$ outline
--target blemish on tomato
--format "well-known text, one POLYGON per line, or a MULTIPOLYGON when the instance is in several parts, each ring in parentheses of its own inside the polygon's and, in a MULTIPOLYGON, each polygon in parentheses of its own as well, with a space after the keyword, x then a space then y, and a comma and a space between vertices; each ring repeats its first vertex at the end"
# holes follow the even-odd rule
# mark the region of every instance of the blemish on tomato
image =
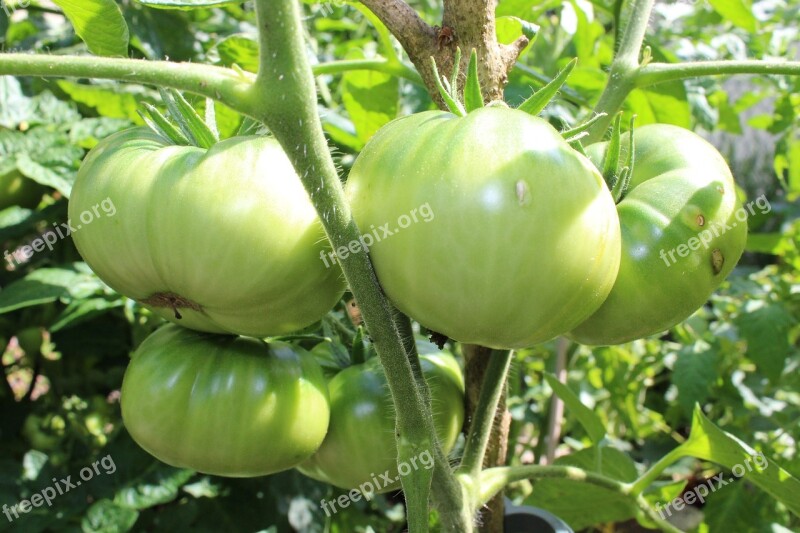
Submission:
POLYGON ((724 194, 724 190, 723 186, 719 185, 716 188, 716 189, 720 194, 724 194))
POLYGON ((515 185, 516 193, 517 198, 520 206, 525 206, 530 205, 531 201, 531 197, 530 190, 527 183, 523 180, 518 180, 515 185))
POLYGON ((697 217, 697 224, 702 227, 703 226, 705 225, 705 219, 703 215, 701 214, 700 213, 697 217))
POLYGON ((711 254, 711 261, 712 267, 714 274, 718 274, 722 271, 724 264, 724 257, 720 249, 714 249, 711 254))

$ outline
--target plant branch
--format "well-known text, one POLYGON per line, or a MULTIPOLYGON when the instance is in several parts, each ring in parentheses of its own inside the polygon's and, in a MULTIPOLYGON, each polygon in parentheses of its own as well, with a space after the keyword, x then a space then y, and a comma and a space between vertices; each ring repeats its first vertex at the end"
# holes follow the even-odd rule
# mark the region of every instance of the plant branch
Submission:
POLYGON ((432 43, 436 38, 434 29, 422 20, 415 10, 403 0, 362 0, 362 4, 366 6, 388 29, 398 40, 406 51, 413 50, 420 48, 425 40, 432 43))
POLYGON ((635 87, 644 87, 667 82, 706 76, 716 76, 738 74, 778 75, 800 75, 800 62, 785 62, 754 60, 736 61, 724 60, 722 61, 704 61, 672 64, 664 63, 651 63, 640 68, 635 79, 635 87))
MULTIPOLYGON (((349 208, 317 114, 315 87, 304 44, 299 7, 296 0, 256 0, 260 55, 259 70, 253 90, 247 100, 258 118, 268 126, 286 151, 311 198, 333 247, 337 248, 359 240, 360 234, 349 208)), ((432 414, 425 401, 425 381, 417 382, 411 361, 418 357, 410 342, 405 346, 399 323, 394 318, 396 311, 383 294, 367 254, 361 253, 342 258, 341 267, 354 295, 384 369, 394 403, 402 408, 395 409, 398 461, 409 463, 425 451, 434 455, 434 473, 420 468, 401 478, 407 502, 410 532, 427 531, 428 499, 432 476, 436 479, 435 494, 445 524, 452 529, 470 530, 471 523, 464 520, 461 488, 452 473, 435 435, 432 414)))
POLYGON ((200 64, 104 57, 10 53, 0 53, 0 75, 82 78, 98 78, 168 87, 197 94, 217 100, 242 113, 249 114, 243 98, 252 85, 252 78, 231 69, 200 64))
POLYGON ((634 82, 639 66, 639 59, 654 0, 634 0, 631 9, 628 22, 622 34, 619 48, 616 52, 610 69, 608 81, 594 110, 594 115, 607 114, 590 128, 587 143, 597 142, 602 138, 627 96, 635 87, 634 82))
POLYGON ((477 406, 475 410, 474 417, 469 426, 469 431, 461 464, 457 472, 477 478, 481 469, 489 440, 493 428, 496 412, 504 391, 508 372, 513 355, 513 351, 493 350, 489 356, 489 365, 485 373, 477 406))
POLYGON ((499 467, 486 470, 481 473, 481 486, 480 501, 487 501, 509 484, 515 482, 528 479, 532 480, 545 479, 563 479, 590 484, 630 498, 632 506, 636 506, 663 530, 669 533, 682 533, 682 531, 660 517, 650 506, 644 497, 632 493, 632 485, 592 472, 571 466, 554 466, 526 465, 511 467, 499 467))
MULTIPOLYGON (((561 436, 564 408, 564 403, 557 395, 553 394, 551 402, 547 437, 546 444, 546 452, 542 462, 545 464, 552 464, 555 458, 556 449, 561 436)), ((561 383, 566 383, 567 379, 567 355, 570 343, 568 339, 562 336, 558 339, 554 374, 561 383)))
POLYGON ((334 74, 350 71, 359 70, 369 70, 381 72, 405 79, 423 86, 422 79, 418 72, 411 67, 401 62, 396 62, 385 59, 357 59, 355 60, 341 60, 317 64, 312 66, 312 70, 315 75, 334 74))
POLYGON ((685 455, 682 450, 682 446, 678 446, 655 463, 631 485, 631 494, 640 495, 658 478, 665 469, 674 463, 685 455))

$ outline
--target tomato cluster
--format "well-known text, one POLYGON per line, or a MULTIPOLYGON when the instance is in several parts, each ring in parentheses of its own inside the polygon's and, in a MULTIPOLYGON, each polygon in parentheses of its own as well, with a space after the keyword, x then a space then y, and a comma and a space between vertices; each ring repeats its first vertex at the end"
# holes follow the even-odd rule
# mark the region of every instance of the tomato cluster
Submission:
POLYGON ((169 464, 227 476, 263 475, 294 467, 317 450, 327 432, 330 411, 328 390, 320 367, 313 356, 296 346, 240 336, 262 337, 294 332, 319 320, 342 297, 344 286, 338 265, 326 266, 319 259, 327 250, 322 226, 292 166, 276 140, 266 137, 237 137, 217 143, 208 149, 173 144, 147 128, 133 128, 105 138, 87 155, 78 174, 69 203, 69 216, 77 225, 80 215, 105 201, 116 205, 114 216, 96 218, 73 232, 74 243, 88 264, 108 285, 176 324, 159 329, 139 346, 125 374, 121 396, 123 419, 130 434, 146 450, 169 464))
POLYGON ((413 225, 372 246, 370 253, 383 288, 398 308, 428 328, 458 341, 500 348, 521 348, 566 334, 585 344, 617 344, 660 332, 685 319, 701 305, 732 270, 743 251, 747 227, 733 218, 739 206, 731 172, 717 150, 691 131, 658 124, 637 129, 634 135, 634 168, 627 195, 617 206, 599 171, 604 160, 605 144, 589 146, 591 161, 572 148, 548 122, 518 110, 488 106, 461 117, 437 110, 395 120, 377 133, 355 161, 346 187, 356 221, 363 232, 379 227, 425 203, 436 215, 430 223, 413 225))

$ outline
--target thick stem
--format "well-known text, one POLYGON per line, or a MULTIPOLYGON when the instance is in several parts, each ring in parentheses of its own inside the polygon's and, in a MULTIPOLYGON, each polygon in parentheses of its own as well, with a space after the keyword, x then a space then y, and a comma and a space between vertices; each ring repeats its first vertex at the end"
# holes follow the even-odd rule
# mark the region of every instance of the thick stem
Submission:
POLYGON ((620 40, 620 45, 612 62, 607 84, 594 110, 594 114, 607 113, 589 129, 589 135, 586 140, 587 143, 597 142, 602 138, 626 98, 634 87, 634 82, 639 66, 639 56, 652 9, 654 0, 634 0, 627 24, 620 40))
POLYGON ((173 62, 87 56, 4 53, 0 55, 0 75, 87 78, 101 78, 167 87, 189 92, 217 100, 240 112, 247 114, 249 109, 244 98, 252 85, 252 77, 226 68, 190 63, 177 63, 173 62))
MULTIPOLYGON (((555 458, 555 454, 558 443, 560 440, 564 409, 564 402, 555 394, 552 396, 545 454, 543 464, 552 464, 555 458)), ((569 347, 570 341, 564 337, 560 337, 558 341, 554 374, 561 383, 566 383, 567 379, 566 365, 567 361, 567 354, 569 347)))
MULTIPOLYGON (((284 148, 308 192, 334 249, 358 241, 360 234, 350 211, 317 114, 313 75, 306 56, 299 7, 295 0, 257 0, 256 7, 260 41, 260 66, 254 89, 248 100, 260 119, 265 122, 284 148)), ((415 350, 408 354, 406 348, 413 349, 413 345, 404 346, 402 334, 394 317, 396 312, 382 293, 367 254, 351 254, 341 261, 342 270, 358 303, 360 311, 382 363, 395 406, 403 406, 395 410, 398 461, 409 463, 425 452, 434 455, 437 499, 445 514, 463 508, 460 488, 436 439, 431 412, 425 403, 424 381, 416 381, 411 359, 417 358, 415 350)), ((431 472, 418 468, 401 480, 407 499, 410 531, 426 531, 431 472)), ((471 524, 454 524, 468 530, 471 524)))
POLYGON ((508 372, 513 355, 513 351, 494 350, 488 355, 489 361, 484 377, 474 415, 469 427, 469 431, 461 464, 458 470, 462 473, 477 477, 481 469, 494 424, 498 405, 502 399, 505 390, 508 372))
MULTIPOLYGON (((484 412, 481 406, 484 387, 491 367, 498 363, 490 348, 474 345, 461 345, 465 361, 466 403, 467 435, 472 434, 472 424, 485 425, 488 421, 490 430, 488 442, 481 455, 482 461, 481 465, 485 468, 504 465, 507 454, 508 438, 511 417, 507 410, 505 398, 507 387, 505 378, 502 380, 499 398, 493 413, 484 412)), ((481 509, 480 524, 480 531, 484 533, 502 532, 503 525, 504 503, 502 495, 498 495, 483 506, 479 505, 475 509, 481 509)), ((471 478, 470 488, 477 486, 475 478, 471 478)), ((468 459, 467 467, 472 469, 472 459, 468 459)), ((469 453, 477 455, 477 450, 469 453)), ((474 495, 470 498, 474 503, 474 495)), ((497 373, 496 367, 492 372, 497 373)))

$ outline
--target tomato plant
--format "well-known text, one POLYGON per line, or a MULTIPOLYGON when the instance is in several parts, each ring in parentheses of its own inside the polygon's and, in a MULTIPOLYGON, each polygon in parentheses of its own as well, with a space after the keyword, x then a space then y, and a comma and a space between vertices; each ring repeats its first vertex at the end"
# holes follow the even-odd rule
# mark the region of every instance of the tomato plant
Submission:
MULTIPOLYGON (((313 478, 347 489, 354 489, 368 482, 377 493, 398 489, 400 485, 394 431, 395 423, 394 410, 385 375, 379 360, 373 357, 361 364, 352 365, 332 377, 328 383, 331 405, 331 419, 330 428, 322 444, 312 457, 297 467, 301 472, 313 478)), ((446 453, 452 449, 461 430, 464 420, 464 384, 461 370, 451 354, 437 350, 428 344, 426 349, 421 349, 420 361, 423 374, 430 387, 431 403, 437 436, 446 453)), ((404 469, 433 467, 431 450, 423 450, 414 464, 403 465, 404 469)))
POLYGON ((369 251, 385 292, 399 308, 426 327, 461 342, 508 348, 527 346, 550 339, 577 326, 601 305, 613 285, 620 259, 619 224, 613 201, 599 173, 588 160, 571 148, 551 125, 521 111, 489 106, 461 118, 437 110, 399 119, 381 129, 358 156, 346 185, 355 220, 365 235, 388 223, 395 233, 373 244, 369 251), (431 220, 397 228, 398 221, 417 211, 424 204, 430 206, 431 220))
POLYGON ((321 225, 290 163, 275 140, 263 137, 236 137, 218 143, 207 151, 196 147, 170 145, 165 139, 145 128, 125 130, 104 140, 86 156, 72 192, 69 207, 77 249, 99 277, 119 292, 142 303, 166 319, 197 330, 262 336, 294 332, 320 319, 342 295, 343 287, 338 266, 325 266, 319 257, 326 251, 321 225), (110 203, 114 208, 114 216, 100 216, 99 207, 110 203))
POLYGON ((122 417, 127 429, 138 444, 165 463, 213 474, 237 477, 259 476, 291 468, 308 458, 320 445, 328 429, 329 413, 328 394, 320 367, 310 353, 280 342, 267 343, 251 338, 211 335, 166 325, 148 337, 136 351, 126 372, 121 391, 122 417))
MULTIPOLYGON (((636 130, 634 134, 634 168, 627 194, 618 206, 622 235, 622 257, 619 273, 609 296, 593 315, 571 332, 573 338, 584 344, 619 344, 664 331, 684 320, 702 305, 733 269, 743 252, 747 234, 746 211, 741 219, 742 207, 738 201, 734 181, 726 162, 715 148, 699 136, 687 130, 669 125, 649 125, 636 130)), ((589 146, 588 152, 597 165, 602 166, 606 143, 589 146)))

